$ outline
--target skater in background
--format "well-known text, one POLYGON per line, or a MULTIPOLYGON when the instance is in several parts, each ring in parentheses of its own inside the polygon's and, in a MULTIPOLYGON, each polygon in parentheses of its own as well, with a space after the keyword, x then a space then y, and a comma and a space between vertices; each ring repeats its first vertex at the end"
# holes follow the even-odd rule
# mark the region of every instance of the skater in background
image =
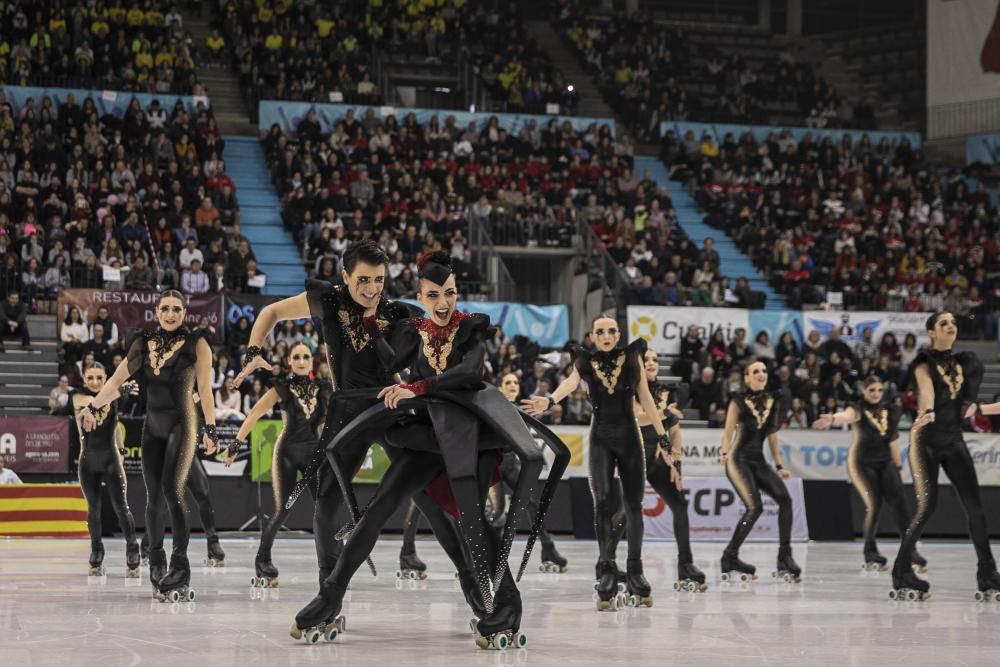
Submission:
POLYGON ((682 443, 679 423, 684 414, 678 406, 686 402, 687 385, 671 388, 657 381, 659 362, 655 351, 647 350, 644 355, 644 375, 659 412, 649 416, 637 402, 634 407, 645 449, 646 480, 666 503, 672 512, 674 533, 678 551, 678 587, 702 591, 706 589, 704 573, 694 565, 690 542, 688 514, 688 502, 684 495, 681 473, 682 443), (654 420, 661 421, 666 429, 669 437, 667 443, 661 445, 652 424, 654 420))
MULTIPOLYGON (((129 508, 127 498, 127 483, 121 452, 123 441, 116 406, 112 403, 96 411, 94 428, 88 432, 83 429, 80 421, 83 413, 103 388, 107 379, 103 364, 95 363, 84 372, 84 387, 71 393, 70 401, 80 440, 81 448, 78 463, 78 471, 81 488, 87 502, 87 525, 91 540, 90 575, 104 575, 103 561, 105 552, 102 540, 101 512, 102 500, 102 483, 106 485, 113 508, 125 537, 127 577, 137 577, 140 563, 140 550, 137 542, 133 516, 129 508)), ((136 383, 122 384, 122 394, 138 390, 136 383)))
POLYGON ((792 501, 784 482, 791 474, 783 467, 777 433, 781 426, 783 415, 780 394, 766 391, 768 380, 767 368, 763 362, 753 360, 744 367, 743 376, 745 391, 732 397, 728 404, 722 440, 720 461, 725 465, 727 476, 746 508, 722 557, 721 572, 725 575, 736 573, 755 578, 756 567, 739 559, 739 550, 763 511, 762 492, 771 497, 778 505, 779 548, 777 560, 777 572, 784 573, 798 581, 802 571, 793 559, 790 540, 793 515, 792 501), (770 447, 774 468, 765 460, 764 453, 765 440, 770 447))
POLYGON ((132 330, 126 338, 126 356, 98 394, 82 413, 81 424, 87 433, 95 429, 100 411, 117 397, 121 385, 131 376, 137 376, 146 396, 147 408, 142 440, 142 467, 147 492, 146 529, 150 537, 150 578, 159 599, 189 592, 190 566, 187 554, 189 527, 184 491, 198 440, 198 423, 191 397, 196 387, 201 397, 201 409, 206 423, 202 439, 208 452, 215 452, 217 439, 213 395, 211 389, 212 350, 200 331, 190 331, 183 326, 187 311, 183 295, 174 289, 162 292, 155 306, 159 326, 154 330, 132 330), (164 498, 170 512, 172 532, 172 552, 168 569, 163 543, 165 527, 158 509, 164 498))
MULTIPOLYGON (((919 415, 911 430, 908 458, 917 501, 916 511, 904 534, 892 571, 894 591, 913 591, 917 598, 928 597, 929 583, 915 575, 912 568, 913 549, 937 504, 939 470, 944 469, 968 516, 969 530, 978 559, 977 582, 979 592, 1000 591, 1000 579, 989 542, 987 524, 975 468, 961 430, 963 419, 986 411, 976 402, 983 375, 983 365, 975 354, 970 352, 954 352, 953 347, 958 331, 956 319, 951 312, 939 312, 927 319, 926 327, 932 347, 919 353, 911 365, 913 381, 916 385, 919 415)), ((991 414, 1000 413, 996 404, 988 406, 991 414)))
MULTIPOLYGON (((847 466, 848 477, 864 503, 865 515, 863 526, 864 547, 863 552, 866 569, 886 569, 887 559, 879 552, 876 541, 880 513, 883 501, 888 504, 894 514, 901 533, 909 525, 911 518, 904 500, 898 428, 901 410, 897 405, 883 402, 884 385, 878 377, 873 375, 863 380, 863 399, 839 412, 820 416, 811 426, 816 429, 826 429, 832 425, 850 424, 852 429, 851 443, 848 451, 847 466)), ((910 557, 917 566, 926 567, 926 560, 915 551, 910 557)))
MULTIPOLYGON (((540 415, 576 390, 582 379, 586 382, 594 410, 590 436, 589 459, 591 489, 594 501, 595 526, 600 556, 595 568, 599 611, 618 607, 618 569, 615 562, 615 536, 614 513, 611 505, 616 467, 620 476, 626 515, 628 551, 625 583, 628 591, 641 604, 652 605, 651 588, 644 575, 641 557, 643 534, 642 504, 645 488, 645 458, 643 442, 635 420, 634 403, 636 396, 647 414, 655 414, 657 409, 642 370, 645 341, 638 339, 624 348, 617 347, 621 337, 616 319, 602 315, 592 322, 592 338, 596 346, 594 352, 575 348, 572 370, 549 397, 536 396, 521 402, 530 415, 540 415)), ((659 447, 670 452, 665 429, 660 419, 652 422, 659 447)))
MULTIPOLYGON (((280 403, 283 427, 274 445, 272 454, 271 473, 274 509, 261 534, 261 540, 255 560, 256 583, 261 586, 277 587, 279 571, 272 562, 271 551, 275 538, 290 510, 286 505, 294 488, 298 474, 308 475, 310 468, 323 458, 323 444, 320 439, 326 419, 333 386, 327 381, 313 378, 313 356, 307 344, 299 343, 292 347, 287 354, 291 374, 278 380, 254 406, 236 435, 237 446, 247 446, 247 439, 258 421, 280 403)), ((316 478, 307 481, 310 494, 316 496, 316 478)), ((230 465, 234 458, 227 455, 226 466, 230 465)))

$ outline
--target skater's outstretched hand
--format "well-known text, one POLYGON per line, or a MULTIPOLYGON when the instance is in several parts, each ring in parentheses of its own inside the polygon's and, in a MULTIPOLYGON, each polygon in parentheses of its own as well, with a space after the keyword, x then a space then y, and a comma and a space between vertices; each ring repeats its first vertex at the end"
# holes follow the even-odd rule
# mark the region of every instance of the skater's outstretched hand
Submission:
POLYGON ((87 410, 83 410, 81 413, 81 425, 86 433, 95 429, 97 425, 96 418, 87 410))
POLYGON ((403 384, 387 386, 378 393, 378 399, 384 399, 386 407, 391 409, 396 407, 399 401, 413 398, 417 395, 403 384))
POLYGON ((914 429, 918 429, 926 425, 935 421, 935 414, 932 410, 931 412, 923 412, 913 423, 912 428, 914 429))
POLYGON ((210 455, 215 454, 218 448, 214 440, 206 432, 203 436, 203 442, 204 448, 206 455, 210 455))
POLYGON ((821 416, 815 420, 812 424, 812 428, 821 430, 829 428, 833 422, 833 418, 831 414, 826 414, 821 416))
POLYGON ((532 416, 538 416, 548 410, 549 406, 549 399, 542 396, 535 396, 521 401, 521 408, 527 413, 532 416))
POLYGON ((787 480, 791 478, 791 474, 789 470, 786 468, 782 468, 782 469, 778 471, 778 472, 780 476, 783 480, 787 480))
POLYGON ((666 405, 666 409, 677 418, 682 420, 684 417, 684 413, 677 408, 677 402, 666 405))
POLYGON ((262 355, 259 355, 254 357, 244 366, 234 379, 234 384, 238 386, 250 375, 260 368, 268 371, 272 370, 272 366, 264 359, 262 355))

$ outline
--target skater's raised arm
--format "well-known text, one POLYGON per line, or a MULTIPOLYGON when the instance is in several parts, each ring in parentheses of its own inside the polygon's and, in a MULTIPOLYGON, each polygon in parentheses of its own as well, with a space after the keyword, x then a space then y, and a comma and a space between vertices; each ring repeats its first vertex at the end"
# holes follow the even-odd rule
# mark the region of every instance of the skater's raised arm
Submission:
POLYGON ((857 412, 853 407, 849 406, 844 409, 833 414, 822 415, 812 423, 811 428, 820 430, 829 428, 832 425, 852 424, 858 421, 860 417, 857 412))
POLYGON ((572 371, 568 377, 564 379, 548 398, 541 396, 535 396, 521 401, 521 408, 527 413, 532 416, 537 416, 547 411, 554 405, 562 401, 578 388, 581 379, 577 368, 574 366, 572 371))
POLYGON ((260 348, 264 340, 277 324, 286 320, 297 320, 311 317, 311 311, 306 291, 298 295, 270 304, 261 311, 254 322, 248 343, 247 352, 249 359, 245 361, 244 366, 234 380, 235 385, 239 386, 250 374, 259 369, 271 370, 271 365, 262 357, 260 348))
MULTIPOLYGON (((271 388, 258 400, 241 425, 235 437, 239 445, 245 443, 254 426, 260 418, 270 412, 279 400, 279 395, 275 389, 271 388)), ((224 461, 225 466, 229 467, 235 459, 237 452, 238 451, 234 450, 226 453, 224 461)))

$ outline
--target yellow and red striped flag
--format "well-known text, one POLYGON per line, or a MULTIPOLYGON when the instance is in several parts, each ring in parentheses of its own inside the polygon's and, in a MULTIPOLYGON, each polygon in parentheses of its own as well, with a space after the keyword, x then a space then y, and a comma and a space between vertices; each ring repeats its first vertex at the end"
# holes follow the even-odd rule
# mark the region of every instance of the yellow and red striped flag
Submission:
POLYGON ((78 484, 24 484, 20 485, 0 485, 0 535, 18 537, 88 537, 86 522, 87 510, 86 502, 78 484))

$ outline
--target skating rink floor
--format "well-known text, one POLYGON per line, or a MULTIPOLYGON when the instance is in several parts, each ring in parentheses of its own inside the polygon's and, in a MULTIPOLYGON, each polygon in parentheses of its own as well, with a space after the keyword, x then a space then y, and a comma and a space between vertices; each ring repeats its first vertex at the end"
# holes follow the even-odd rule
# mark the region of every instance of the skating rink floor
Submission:
MULTIPOLYGON (((1000 651, 1000 604, 974 602, 974 554, 970 543, 923 543, 920 550, 930 561, 931 601, 898 603, 889 601, 890 575, 861 573, 861 543, 796 544, 795 555, 805 572, 802 584, 786 584, 769 578, 777 547, 772 544, 750 544, 741 555, 758 566, 759 580, 746 588, 718 583, 721 543, 694 544, 697 564, 709 575, 710 590, 703 594, 674 593, 675 545, 655 542, 645 544, 645 572, 653 587, 654 607, 597 613, 591 596, 596 544, 562 539, 557 544, 570 563, 567 573, 540 574, 537 555, 521 583, 525 609, 522 627, 530 639, 527 648, 502 652, 477 649, 468 628, 469 612, 453 578, 453 570, 437 543, 422 539, 417 550, 430 567, 427 581, 396 582, 398 539, 382 539, 372 554, 380 575, 373 579, 365 567, 358 571, 346 604, 347 631, 334 642, 310 646, 287 635, 295 612, 316 593, 315 558, 311 539, 281 538, 274 548, 275 563, 281 571, 280 587, 255 600, 249 586, 256 540, 223 539, 227 557, 225 568, 201 567, 206 541, 192 540, 194 603, 169 604, 152 601, 147 569, 139 580, 124 577, 124 542, 105 539, 107 577, 87 577, 89 545, 85 540, 0 540, 0 667, 100 665, 294 665, 339 663, 385 667, 492 665, 833 665, 997 665, 1000 651)), ((883 553, 894 553, 893 541, 882 540, 883 553)), ((511 554, 520 559, 523 543, 511 554)))

